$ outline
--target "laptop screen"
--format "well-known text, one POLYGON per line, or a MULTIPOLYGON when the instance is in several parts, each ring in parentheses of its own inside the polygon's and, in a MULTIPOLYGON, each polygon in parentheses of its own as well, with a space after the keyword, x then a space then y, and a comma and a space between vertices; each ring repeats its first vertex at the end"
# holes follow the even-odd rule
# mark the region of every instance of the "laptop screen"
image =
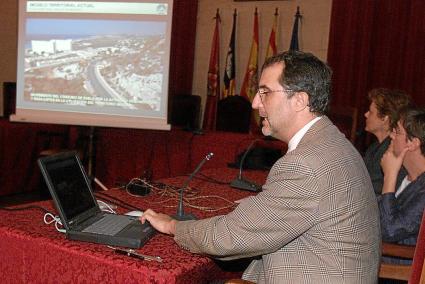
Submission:
POLYGON ((97 206, 85 178, 83 171, 79 164, 75 155, 68 155, 61 159, 53 159, 45 163, 46 172, 49 177, 59 202, 60 203, 67 220, 71 220, 82 213, 86 212, 88 210, 97 206))

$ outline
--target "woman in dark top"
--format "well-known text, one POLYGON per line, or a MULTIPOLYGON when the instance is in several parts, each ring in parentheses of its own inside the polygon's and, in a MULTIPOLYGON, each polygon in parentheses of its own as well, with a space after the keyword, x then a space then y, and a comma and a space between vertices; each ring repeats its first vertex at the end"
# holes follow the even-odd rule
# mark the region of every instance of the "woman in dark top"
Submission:
MULTIPOLYGON (((365 113, 366 123, 365 130, 375 136, 377 140, 369 146, 365 153, 364 160, 373 184, 374 190, 377 195, 381 194, 383 183, 383 174, 380 163, 382 157, 386 150, 387 150, 391 140, 389 135, 393 127, 395 126, 398 119, 398 114, 400 110, 410 105, 410 99, 408 95, 400 91, 381 88, 371 90, 368 94, 368 96, 370 103, 369 110, 365 113)), ((397 182, 397 187, 398 187, 406 174, 404 168, 402 167, 398 175, 397 182)))

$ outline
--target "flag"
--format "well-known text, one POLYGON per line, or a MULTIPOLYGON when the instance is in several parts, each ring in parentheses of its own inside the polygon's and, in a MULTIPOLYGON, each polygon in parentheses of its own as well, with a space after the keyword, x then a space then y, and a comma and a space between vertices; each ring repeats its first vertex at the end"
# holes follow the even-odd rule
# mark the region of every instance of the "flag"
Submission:
MULTIPOLYGON (((246 98, 251 102, 252 102, 255 96, 258 85, 258 57, 259 43, 258 20, 258 13, 256 7, 254 16, 253 35, 250 54, 247 67, 242 86, 240 93, 240 95, 246 98)), ((250 128, 253 133, 259 132, 259 126, 260 118, 258 112, 254 112, 250 119, 251 119, 250 128)))
POLYGON ((233 24, 231 36, 228 50, 226 58, 225 68, 223 81, 224 83, 224 87, 222 95, 222 98, 229 96, 235 95, 235 40, 236 18, 237 14, 235 8, 233 16, 233 24))
POLYGON ((240 93, 240 95, 247 98, 251 103, 256 93, 257 86, 258 82, 258 54, 259 44, 258 21, 258 16, 257 9, 255 9, 254 20, 253 33, 253 37, 252 41, 250 54, 246 71, 244 79, 240 93))
POLYGON ((277 52, 276 37, 277 31, 278 13, 278 8, 276 8, 274 16, 275 16, 271 32, 269 37, 268 46, 266 53, 266 59, 276 54, 277 52))
POLYGON ((299 50, 298 33, 299 22, 301 18, 301 16, 299 6, 297 7, 297 11, 295 15, 295 19, 292 32, 291 41, 289 50, 293 50, 297 51, 299 50))
POLYGON ((214 31, 210 56, 208 73, 207 88, 207 99, 204 114, 203 129, 210 130, 215 130, 216 123, 217 101, 220 95, 219 63, 219 31, 220 19, 219 10, 217 9, 215 20, 215 27, 214 31))

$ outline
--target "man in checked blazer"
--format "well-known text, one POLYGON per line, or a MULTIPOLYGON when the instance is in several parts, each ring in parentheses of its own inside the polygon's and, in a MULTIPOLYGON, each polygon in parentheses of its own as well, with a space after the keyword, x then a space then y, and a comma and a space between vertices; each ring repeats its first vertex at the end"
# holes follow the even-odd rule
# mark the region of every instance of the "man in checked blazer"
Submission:
POLYGON ((255 258, 244 273, 242 278, 258 283, 376 283, 380 259, 380 228, 378 208, 370 178, 360 155, 352 145, 324 114, 328 106, 331 86, 331 69, 312 54, 299 52, 285 52, 267 59, 263 66, 258 90, 252 105, 264 119, 262 123, 262 132, 288 143, 288 151, 272 168, 263 187, 263 191, 242 201, 234 211, 226 215, 195 221, 177 221, 166 215, 147 210, 141 218, 142 223, 147 220, 159 231, 170 234, 180 246, 193 252, 225 260, 251 257, 255 258))

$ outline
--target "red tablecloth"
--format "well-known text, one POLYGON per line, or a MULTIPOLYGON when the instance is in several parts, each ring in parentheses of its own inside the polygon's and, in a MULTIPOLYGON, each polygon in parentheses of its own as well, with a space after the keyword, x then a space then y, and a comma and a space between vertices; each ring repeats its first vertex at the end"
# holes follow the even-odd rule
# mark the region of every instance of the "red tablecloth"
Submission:
MULTIPOLYGON (((170 236, 157 234, 138 251, 141 253, 156 256, 161 256, 163 263, 142 261, 126 256, 116 254, 110 249, 102 245, 66 240, 65 235, 57 232, 53 225, 46 225, 43 221, 43 211, 35 209, 21 211, 0 211, 0 277, 3 283, 114 283, 207 283, 214 279, 223 279, 241 276, 239 272, 225 272, 211 259, 207 257, 193 254, 179 248, 170 236)), ((207 205, 212 208, 222 207, 226 203, 221 199, 212 197, 216 195, 232 201, 246 197, 252 193, 232 189, 227 185, 210 183, 203 179, 195 179, 189 184, 193 188, 199 190, 198 196, 202 201, 189 201, 193 205, 207 205)), ((175 214, 175 207, 165 207, 177 205, 175 199, 167 202, 154 194, 144 197, 137 197, 131 196, 124 190, 114 189, 103 193, 111 197, 117 198, 143 210, 149 207, 165 213, 175 214)), ((237 170, 222 168, 220 169, 210 169, 203 172, 206 176, 229 183, 237 174, 237 170)), ((200 218, 227 213, 232 209, 226 209, 215 212, 208 212, 187 207, 184 209, 200 218)), ((245 171, 243 176, 261 183, 265 182, 266 172, 254 171, 245 171)), ((166 184, 181 186, 187 177, 178 177, 163 180, 166 184)), ((52 212, 56 212, 51 201, 44 201, 31 204, 41 206, 52 212)), ((123 213, 129 210, 119 207, 118 211, 123 213)), ((104 194, 96 193, 100 200, 104 194)))

